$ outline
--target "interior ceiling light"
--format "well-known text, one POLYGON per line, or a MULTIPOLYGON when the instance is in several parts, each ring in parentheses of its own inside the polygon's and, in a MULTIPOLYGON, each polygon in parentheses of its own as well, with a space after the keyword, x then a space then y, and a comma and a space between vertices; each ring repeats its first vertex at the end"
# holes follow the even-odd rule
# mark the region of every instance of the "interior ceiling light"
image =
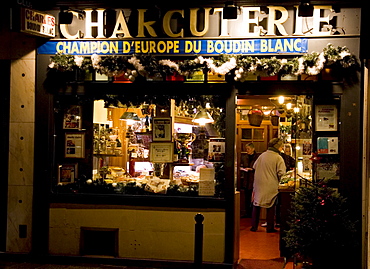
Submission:
POLYGON ((226 1, 225 3, 225 7, 223 9, 223 19, 237 19, 237 10, 238 10, 237 6, 234 5, 233 1, 226 1))
POLYGON ((136 113, 132 112, 124 112, 120 118, 120 120, 123 120, 127 122, 127 125, 132 125, 136 122, 140 121, 140 119, 136 113))
POLYGON ((202 126, 203 126, 207 123, 213 123, 214 121, 210 114, 206 111, 202 109, 196 114, 193 120, 193 122, 197 123, 202 126))
POLYGON ((299 6, 298 11, 298 16, 301 17, 312 17, 313 15, 314 8, 312 4, 311 6, 310 0, 302 0, 299 6))

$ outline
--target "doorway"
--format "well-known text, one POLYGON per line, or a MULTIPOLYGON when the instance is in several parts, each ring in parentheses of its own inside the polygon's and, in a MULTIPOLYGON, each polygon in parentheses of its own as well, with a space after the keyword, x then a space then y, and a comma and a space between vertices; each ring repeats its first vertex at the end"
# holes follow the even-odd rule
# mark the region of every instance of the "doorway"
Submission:
MULTIPOLYGON (((312 100, 311 96, 290 95, 288 96, 274 96, 260 95, 258 96, 238 96, 237 103, 237 136, 236 140, 237 154, 237 166, 240 167, 244 165, 243 159, 248 153, 246 147, 252 143, 257 153, 262 153, 267 149, 269 140, 279 137, 283 139, 286 152, 295 160, 294 165, 288 169, 286 177, 281 182, 281 188, 291 188, 293 192, 301 184, 301 177, 308 178, 312 178, 312 171, 309 160, 311 156, 312 140, 312 100)), ((281 228, 287 220, 285 216, 276 228, 278 232, 274 233, 265 233, 266 228, 262 225, 265 221, 265 211, 261 211, 260 224, 257 232, 251 232, 251 190, 243 183, 245 175, 240 169, 237 169, 237 185, 240 192, 240 259, 250 261, 248 262, 266 261, 279 263, 280 268, 285 261, 282 254, 281 238, 283 233, 281 228)), ((285 268, 292 268, 292 263, 287 263, 285 268)), ((276 213, 280 216, 280 212, 276 213)))

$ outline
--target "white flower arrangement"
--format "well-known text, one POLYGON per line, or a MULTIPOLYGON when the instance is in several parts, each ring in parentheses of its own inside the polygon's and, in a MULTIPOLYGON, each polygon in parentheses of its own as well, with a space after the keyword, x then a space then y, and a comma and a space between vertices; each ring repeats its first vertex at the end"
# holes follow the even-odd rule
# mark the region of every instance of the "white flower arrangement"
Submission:
POLYGON ((204 58, 201 56, 199 56, 194 60, 196 64, 197 63, 201 64, 206 63, 207 68, 212 72, 216 74, 223 75, 227 74, 237 66, 236 59, 235 57, 230 57, 230 59, 226 62, 218 66, 214 64, 214 60, 210 58, 204 58))
POLYGON ((140 75, 144 76, 146 75, 145 68, 140 62, 140 60, 135 56, 134 56, 129 59, 128 60, 129 63, 131 63, 140 75))
POLYGON ((92 54, 91 57, 92 65, 94 69, 99 69, 101 60, 101 57, 97 54, 92 54))
POLYGON ((179 69, 179 65, 176 63, 170 60, 166 59, 164 60, 160 60, 158 63, 161 65, 168 66, 168 67, 173 69, 177 71, 178 73, 179 69))
POLYGON ((75 55, 74 58, 74 60, 77 66, 81 68, 84 60, 84 57, 83 56, 79 56, 75 55))
POLYGON ((318 75, 324 67, 326 60, 323 52, 320 53, 314 52, 310 54, 306 54, 300 58, 304 59, 299 64, 304 66, 300 66, 300 72, 302 72, 308 75, 318 75))

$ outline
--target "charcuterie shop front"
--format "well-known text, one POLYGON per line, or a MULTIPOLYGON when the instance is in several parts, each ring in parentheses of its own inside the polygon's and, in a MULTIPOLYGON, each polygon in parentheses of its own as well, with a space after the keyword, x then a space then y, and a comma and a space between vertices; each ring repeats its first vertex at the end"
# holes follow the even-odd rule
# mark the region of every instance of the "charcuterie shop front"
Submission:
MULTIPOLYGON (((87 257, 103 257, 124 262, 133 261, 143 264, 148 261, 191 267, 197 258, 195 251, 198 247, 195 216, 202 214, 204 218, 200 260, 210 266, 231 268, 239 262, 239 234, 240 216, 245 214, 247 194, 239 168, 248 143, 253 143, 258 152, 266 151, 269 139, 276 137, 283 139, 296 163, 279 184, 281 192, 290 194, 308 182, 329 179, 330 185, 348 198, 354 216, 361 219, 361 138, 350 134, 362 132, 361 110, 362 104, 359 55, 361 9, 357 7, 335 7, 328 5, 314 5, 311 14, 305 14, 296 6, 271 5, 267 6, 201 5, 192 8, 185 4, 178 8, 146 7, 104 6, 103 2, 93 6, 78 2, 71 7, 62 6, 48 11, 56 20, 55 37, 40 40, 37 50, 36 114, 33 217, 41 217, 41 227, 33 227, 33 237, 40 239, 33 247, 34 252, 54 256, 87 257)), ((26 12, 35 25, 39 22, 34 13, 26 12)), ((33 31, 39 30, 51 34, 53 30, 31 26, 33 31)), ((281 256, 291 256, 281 242, 281 256)), ((361 249, 355 253, 360 261, 361 249)), ((290 206, 282 204, 282 212, 290 206)))

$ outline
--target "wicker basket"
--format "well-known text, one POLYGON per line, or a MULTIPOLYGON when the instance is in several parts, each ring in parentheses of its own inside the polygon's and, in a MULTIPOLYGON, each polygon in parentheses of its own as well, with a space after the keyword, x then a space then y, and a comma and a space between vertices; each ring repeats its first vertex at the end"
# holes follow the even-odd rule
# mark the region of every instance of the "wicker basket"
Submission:
POLYGON ((255 126, 259 127, 261 125, 263 118, 263 114, 262 110, 258 109, 251 109, 250 111, 249 109, 248 116, 249 123, 251 126, 255 126))
POLYGON ((277 115, 277 111, 275 110, 271 110, 270 115, 270 120, 272 125, 274 126, 278 126, 279 124, 279 116, 277 115))

